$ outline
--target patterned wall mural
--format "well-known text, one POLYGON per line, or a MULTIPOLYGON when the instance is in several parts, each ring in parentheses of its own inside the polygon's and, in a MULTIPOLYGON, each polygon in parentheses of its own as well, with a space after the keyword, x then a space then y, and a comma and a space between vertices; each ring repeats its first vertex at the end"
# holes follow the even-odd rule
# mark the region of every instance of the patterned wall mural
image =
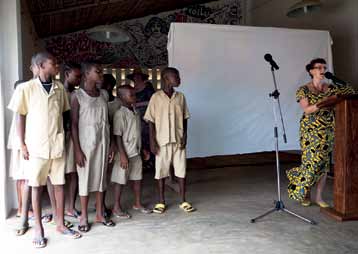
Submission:
POLYGON ((46 48, 56 56, 61 62, 68 61, 73 61, 80 62, 94 60, 118 68, 132 68, 138 66, 150 68, 158 67, 167 65, 168 58, 166 46, 167 44, 167 36, 171 22, 209 23, 214 24, 221 24, 238 25, 243 23, 243 0, 223 0, 204 4, 191 6, 178 10, 158 14, 158 15, 112 24, 112 26, 118 27, 124 29, 130 37, 130 41, 120 44, 113 44, 94 41, 87 36, 86 31, 82 31, 70 34, 53 37, 45 39, 46 48))

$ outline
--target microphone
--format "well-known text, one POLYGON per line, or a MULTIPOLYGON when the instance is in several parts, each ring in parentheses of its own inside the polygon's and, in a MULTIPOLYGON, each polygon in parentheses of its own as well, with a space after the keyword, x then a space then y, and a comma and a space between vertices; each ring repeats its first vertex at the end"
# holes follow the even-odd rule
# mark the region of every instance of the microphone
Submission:
POLYGON ((325 78, 332 80, 335 84, 344 85, 342 86, 347 85, 347 82, 344 81, 335 76, 330 72, 327 72, 324 74, 325 78))
POLYGON ((273 59, 271 54, 268 53, 264 55, 264 59, 268 62, 269 62, 272 68, 278 70, 279 68, 279 67, 273 59))

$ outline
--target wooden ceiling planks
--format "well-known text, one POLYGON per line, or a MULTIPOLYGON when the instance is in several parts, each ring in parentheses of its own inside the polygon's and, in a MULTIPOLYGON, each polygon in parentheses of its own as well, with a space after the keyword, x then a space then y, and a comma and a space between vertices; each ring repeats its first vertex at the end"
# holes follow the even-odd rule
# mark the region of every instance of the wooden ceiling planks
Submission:
POLYGON ((25 0, 29 8, 38 36, 42 38, 56 35, 69 33, 85 29, 91 28, 95 26, 109 24, 126 20, 138 18, 166 11, 182 8, 190 5, 210 2, 213 0, 25 0))

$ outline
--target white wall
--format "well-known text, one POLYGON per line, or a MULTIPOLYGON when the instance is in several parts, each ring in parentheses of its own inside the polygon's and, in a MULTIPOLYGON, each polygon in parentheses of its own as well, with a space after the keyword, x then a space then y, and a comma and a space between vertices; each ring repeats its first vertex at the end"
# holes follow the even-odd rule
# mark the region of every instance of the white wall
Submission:
POLYGON ((32 78, 32 74, 29 68, 31 60, 32 55, 37 52, 44 50, 44 41, 40 40, 36 32, 34 24, 30 14, 28 6, 27 1, 21 0, 21 23, 22 57, 23 64, 22 67, 23 75, 21 79, 26 80, 32 78))
POLYGON ((328 30, 332 37, 334 43, 332 48, 333 52, 333 57, 334 67, 336 75, 352 83, 353 86, 358 87, 358 73, 357 69, 358 63, 358 0, 321 0, 323 6, 321 10, 306 16, 298 18, 288 18, 285 11, 291 6, 300 0, 274 0, 270 1, 264 0, 248 0, 247 9, 246 24, 256 26, 298 28, 309 29, 328 30))
POLYGON ((11 114, 6 108, 13 91, 13 85, 22 75, 21 47, 20 18, 20 5, 19 0, 1 0, 0 3, 0 81, 1 88, 0 93, 0 189, 0 221, 3 221, 9 213, 12 208, 16 206, 14 202, 15 200, 14 186, 12 180, 9 179, 8 174, 9 154, 6 150, 7 134, 10 126, 11 114))

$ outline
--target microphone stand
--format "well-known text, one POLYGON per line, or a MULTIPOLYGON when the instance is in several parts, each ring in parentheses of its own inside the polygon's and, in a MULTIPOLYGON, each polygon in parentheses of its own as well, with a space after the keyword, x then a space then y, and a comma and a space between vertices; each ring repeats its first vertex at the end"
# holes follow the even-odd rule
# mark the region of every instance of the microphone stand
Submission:
POLYGON ((278 131, 278 122, 276 108, 278 107, 279 111, 279 114, 283 131, 283 138, 285 143, 287 143, 286 135, 281 107, 279 98, 280 94, 277 88, 275 73, 275 69, 271 65, 271 69, 273 80, 275 90, 268 96, 274 100, 272 100, 273 104, 274 124, 275 151, 276 157, 276 162, 277 184, 277 190, 278 200, 274 202, 274 207, 263 214, 254 218, 250 220, 251 223, 255 223, 258 220, 276 211, 282 211, 313 225, 317 223, 312 220, 308 219, 289 210, 285 206, 281 198, 280 175, 280 162, 279 158, 278 131), (277 107, 276 106, 277 103, 277 107))

